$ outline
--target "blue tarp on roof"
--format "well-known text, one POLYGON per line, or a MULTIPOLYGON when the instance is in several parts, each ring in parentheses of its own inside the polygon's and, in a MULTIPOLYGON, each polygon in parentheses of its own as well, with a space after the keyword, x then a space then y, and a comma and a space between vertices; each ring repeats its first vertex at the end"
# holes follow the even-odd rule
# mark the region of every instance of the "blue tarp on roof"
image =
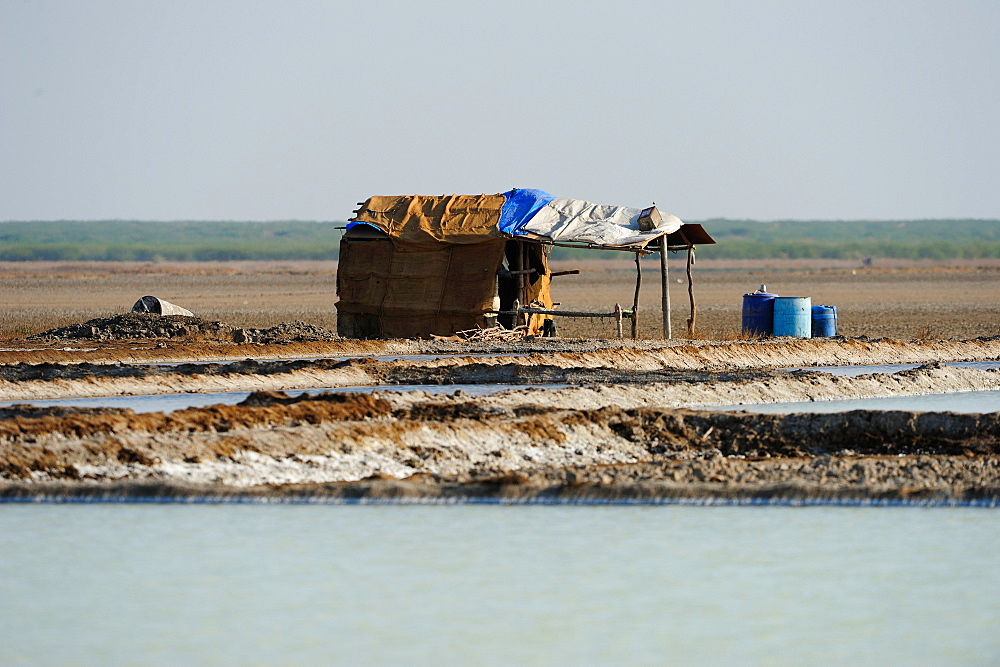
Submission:
MULTIPOLYGON (((516 188, 503 193, 488 195, 456 195, 432 197, 418 195, 370 197, 349 221, 348 230, 364 224, 379 230, 401 243, 434 246, 439 243, 473 244, 503 237, 529 237, 536 241, 585 244, 589 246, 643 248, 654 239, 677 232, 684 224, 678 217, 662 213, 649 229, 642 229, 641 221, 646 210, 632 207, 599 204, 577 199, 559 198, 543 190, 516 188)), ((647 216, 652 219, 652 206, 647 216)))
POLYGON ((501 232, 514 236, 524 235, 523 229, 526 223, 542 208, 557 197, 544 191, 536 189, 513 189, 503 194, 506 199, 501 211, 498 227, 501 232))

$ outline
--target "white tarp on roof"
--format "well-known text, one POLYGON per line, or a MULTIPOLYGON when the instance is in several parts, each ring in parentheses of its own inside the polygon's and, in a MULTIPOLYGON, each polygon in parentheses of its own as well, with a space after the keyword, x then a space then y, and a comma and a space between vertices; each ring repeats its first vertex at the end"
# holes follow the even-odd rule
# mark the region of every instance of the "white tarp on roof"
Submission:
POLYGON ((663 235, 675 232, 681 228, 683 222, 675 216, 661 213, 662 221, 659 227, 646 233, 639 229, 638 219, 643 209, 610 205, 603 205, 575 199, 556 198, 538 210, 523 227, 524 232, 542 237, 552 241, 577 242, 608 246, 642 246, 663 235))

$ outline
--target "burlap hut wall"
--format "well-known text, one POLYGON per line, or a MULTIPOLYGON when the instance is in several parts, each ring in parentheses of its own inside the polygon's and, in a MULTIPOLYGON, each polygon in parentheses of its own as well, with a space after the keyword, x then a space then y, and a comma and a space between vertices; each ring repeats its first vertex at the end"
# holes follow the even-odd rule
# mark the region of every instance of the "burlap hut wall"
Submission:
POLYGON ((409 338, 431 335, 450 335, 458 331, 487 326, 485 311, 492 310, 498 269, 502 263, 505 241, 501 238, 475 244, 439 244, 403 250, 388 239, 361 241, 345 239, 341 242, 337 281, 338 335, 350 338, 409 338))

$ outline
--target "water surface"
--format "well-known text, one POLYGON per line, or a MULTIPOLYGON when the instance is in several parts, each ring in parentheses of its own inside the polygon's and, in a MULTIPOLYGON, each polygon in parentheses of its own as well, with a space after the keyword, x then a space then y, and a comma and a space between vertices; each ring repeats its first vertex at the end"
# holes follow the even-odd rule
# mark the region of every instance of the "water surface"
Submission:
MULTIPOLYGON (((232 392, 159 394, 129 396, 87 397, 41 400, 25 400, 0 402, 0 407, 26 403, 39 407, 55 406, 129 408, 137 413, 170 412, 175 410, 220 404, 235 405, 246 399, 251 391, 232 392)), ((422 391, 431 395, 452 394, 460 391, 470 396, 484 396, 502 391, 534 388, 557 389, 566 388, 566 384, 548 385, 459 384, 455 385, 392 385, 295 389, 281 390, 291 396, 298 396, 304 393, 317 394, 337 392, 350 393, 371 393, 375 391, 422 391)))
MULTIPOLYGON (((869 374, 892 374, 902 371, 915 369, 923 364, 908 363, 906 364, 858 365, 838 366, 823 366, 791 367, 783 370, 804 370, 822 372, 840 376, 853 377, 869 374)), ((945 362, 941 365, 961 368, 970 368, 984 370, 1000 368, 1000 361, 979 361, 975 362, 945 362)))
MULTIPOLYGON (((709 408, 717 410, 745 410, 762 413, 823 412, 838 412, 856 409, 883 410, 944 411, 970 413, 994 412, 1000 410, 1000 391, 985 391, 862 399, 744 405, 725 405, 709 408)), ((251 392, 235 392, 194 393, 54 399, 29 401, 33 405, 40 407, 55 406, 131 408, 137 413, 160 412, 217 404, 234 405, 246 399, 251 392)), ((301 390, 285 390, 289 395, 297 396, 303 393, 354 392, 371 392, 379 390, 410 391, 421 390, 431 394, 451 394, 459 390, 471 396, 483 396, 511 389, 561 389, 571 385, 562 384, 528 385, 480 384, 455 384, 451 385, 390 385, 359 387, 332 387, 301 390)), ((853 377, 873 373, 893 373, 918 367, 919 364, 879 365, 826 367, 800 367, 800 369, 853 377)), ((948 362, 950 366, 983 369, 1000 368, 1000 361, 982 361, 978 362, 948 362)), ((383 359, 442 358, 455 355, 409 355, 393 357, 377 357, 383 359)), ((28 401, 0 401, 0 408, 28 401)), ((466 356, 496 356, 488 354, 465 355, 466 356)))
POLYGON ((745 410, 749 412, 774 414, 809 413, 835 413, 853 410, 895 410, 928 412, 987 413, 1000 411, 1000 390, 965 392, 872 398, 762 404, 726 405, 709 408, 724 411, 745 410))
MULTIPOLYGON (((839 412, 857 409, 880 410, 947 411, 966 413, 994 412, 1000 410, 1000 391, 989 391, 842 400, 761 404, 710 406, 702 409, 727 411, 742 410, 761 413, 826 412, 839 412)), ((251 392, 222 392, 218 393, 198 393, 33 400, 29 403, 38 407, 55 406, 131 408, 138 413, 167 412, 190 407, 202 407, 215 404, 235 405, 246 399, 251 392)), ((285 390, 289 395, 296 396, 304 393, 396 391, 423 391, 429 394, 452 394, 459 390, 471 396, 483 396, 507 390, 526 389, 561 389, 570 385, 490 385, 386 385, 375 387, 341 387, 300 390, 285 390)), ((29 402, 21 400, 0 402, 0 407, 29 402)))
POLYGON ((5 663, 57 664, 314 663, 635 664, 995 664, 1000 658, 1000 512, 988 509, 675 507, 95 505, 0 505, 0 605, 5 663))

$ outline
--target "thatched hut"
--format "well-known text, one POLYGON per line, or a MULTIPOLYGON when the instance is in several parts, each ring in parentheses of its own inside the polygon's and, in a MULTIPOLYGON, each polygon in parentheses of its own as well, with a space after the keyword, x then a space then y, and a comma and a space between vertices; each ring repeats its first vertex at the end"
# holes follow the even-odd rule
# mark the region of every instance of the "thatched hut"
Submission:
POLYGON ((655 206, 644 209, 593 204, 582 200, 561 199, 539 190, 517 189, 495 195, 401 196, 374 196, 362 203, 350 220, 341 243, 337 280, 338 334, 350 338, 441 336, 499 324, 507 328, 522 327, 532 334, 554 331, 551 318, 562 313, 553 310, 548 254, 552 245, 644 252, 656 240, 661 251, 714 242, 699 225, 687 225, 673 215, 660 215, 655 206))

